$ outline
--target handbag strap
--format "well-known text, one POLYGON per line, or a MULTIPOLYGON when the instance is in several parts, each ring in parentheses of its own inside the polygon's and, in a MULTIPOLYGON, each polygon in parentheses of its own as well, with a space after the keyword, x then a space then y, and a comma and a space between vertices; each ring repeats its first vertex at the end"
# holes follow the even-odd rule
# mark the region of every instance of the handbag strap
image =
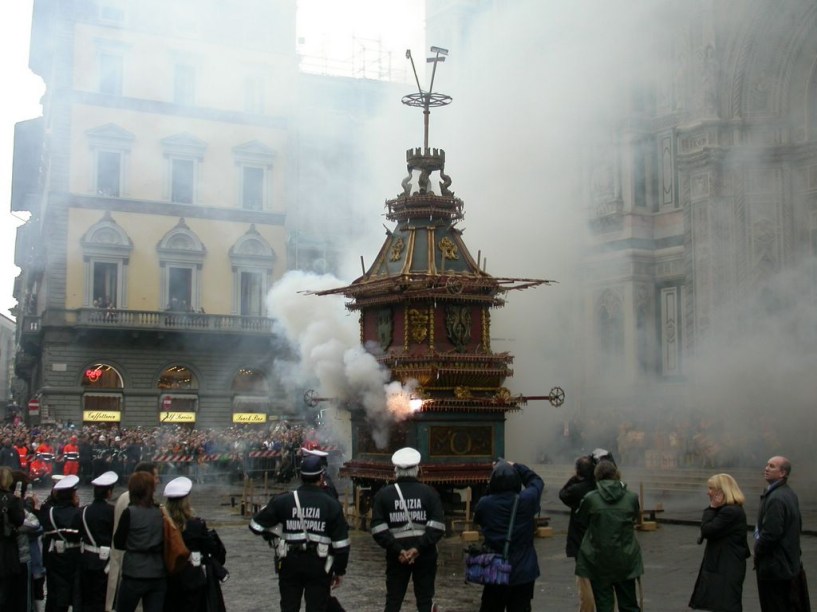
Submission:
POLYGON ((408 526, 408 530, 414 531, 414 525, 411 519, 409 511, 405 500, 399 485, 395 481, 394 485, 400 499, 402 507, 406 514, 408 526))
POLYGON ((517 512, 519 499, 519 495, 515 494, 508 530, 506 535, 505 542, 503 549, 503 558, 507 559, 508 557, 509 550, 513 528, 517 512))

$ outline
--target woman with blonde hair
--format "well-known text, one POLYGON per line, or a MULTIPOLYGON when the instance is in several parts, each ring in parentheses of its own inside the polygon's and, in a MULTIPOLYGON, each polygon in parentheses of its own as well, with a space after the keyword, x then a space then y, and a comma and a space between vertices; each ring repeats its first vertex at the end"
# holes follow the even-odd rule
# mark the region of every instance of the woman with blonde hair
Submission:
POLYGON ((706 540, 704 555, 689 606, 694 609, 722 612, 742 612, 742 589, 746 571, 746 560, 751 555, 747 543, 747 521, 743 506, 745 497, 734 478, 728 474, 715 474, 707 482, 710 505, 703 511, 699 544, 706 540))
POLYGON ((229 575, 223 566, 226 555, 224 547, 215 531, 208 528, 204 519, 197 517, 190 504, 192 481, 186 477, 179 477, 170 481, 166 486, 164 492, 166 499, 165 510, 181 533, 185 544, 191 552, 190 561, 180 573, 169 577, 168 582, 168 589, 164 604, 164 610, 168 612, 183 610, 190 612, 226 612, 220 584, 229 575))

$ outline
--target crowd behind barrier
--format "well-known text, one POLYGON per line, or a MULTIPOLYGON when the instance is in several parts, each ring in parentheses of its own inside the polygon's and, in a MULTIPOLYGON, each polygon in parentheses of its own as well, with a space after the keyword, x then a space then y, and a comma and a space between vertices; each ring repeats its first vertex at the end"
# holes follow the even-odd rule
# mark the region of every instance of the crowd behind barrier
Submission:
POLYGON ((232 482, 246 477, 266 477, 286 483, 295 475, 301 456, 300 449, 307 443, 331 452, 338 448, 320 439, 318 430, 304 424, 281 421, 264 428, 252 429, 240 426, 223 429, 191 429, 174 425, 129 428, 117 427, 54 425, 27 427, 21 424, 3 426, 0 430, 0 465, 24 472, 34 481, 45 480, 53 474, 76 474, 85 485, 104 472, 113 470, 124 482, 140 461, 153 461, 160 465, 161 475, 169 477, 184 475, 197 482, 228 478, 232 482))

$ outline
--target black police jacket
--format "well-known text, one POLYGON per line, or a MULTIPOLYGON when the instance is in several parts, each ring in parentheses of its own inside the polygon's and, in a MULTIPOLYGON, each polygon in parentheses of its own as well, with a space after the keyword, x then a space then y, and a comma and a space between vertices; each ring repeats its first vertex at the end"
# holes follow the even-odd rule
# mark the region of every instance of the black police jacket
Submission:
POLYGON ((350 543, 347 524, 340 503, 325 492, 316 484, 304 483, 296 490, 304 522, 299 517, 294 491, 274 496, 251 520, 249 527, 254 534, 281 538, 293 549, 305 548, 313 552, 319 544, 329 545, 329 554, 334 555, 333 574, 344 575, 347 567, 350 543))
POLYGON ((416 547, 421 554, 434 549, 437 543, 445 533, 444 511, 440 497, 436 490, 412 477, 402 477, 397 480, 409 513, 408 517, 399 496, 395 484, 385 486, 378 491, 373 501, 371 533, 378 544, 392 554, 399 555, 401 551, 416 547))
POLYGON ((82 508, 73 519, 72 528, 79 532, 83 545, 82 568, 92 570, 102 570, 108 561, 100 558, 99 547, 112 547, 114 515, 114 506, 103 499, 97 499, 82 508))

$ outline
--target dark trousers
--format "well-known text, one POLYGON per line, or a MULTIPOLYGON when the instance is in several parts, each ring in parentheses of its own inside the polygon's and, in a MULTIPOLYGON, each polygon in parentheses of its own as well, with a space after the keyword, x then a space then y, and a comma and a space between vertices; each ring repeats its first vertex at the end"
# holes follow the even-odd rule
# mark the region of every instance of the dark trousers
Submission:
POLYGON ((11 612, 27 612, 29 579, 27 564, 21 564, 18 573, 5 575, 0 578, 0 610, 11 612))
POLYGON ((805 583, 805 577, 802 575, 789 580, 757 580, 759 601, 761 612, 810 612, 810 607, 807 587, 805 583))
MULTIPOLYGON (((81 612, 105 612, 105 602, 107 590, 107 575, 103 570, 81 569, 80 574, 81 612)), ((86 555, 91 554, 86 552, 86 555)))
POLYGON ((306 612, 325 612, 330 595, 331 579, 324 569, 326 559, 318 557, 315 552, 290 551, 282 561, 279 575, 280 605, 281 612, 296 612, 300 610, 302 596, 306 604, 306 612))
POLYGON ((147 579, 135 578, 123 575, 120 584, 116 600, 116 612, 134 612, 141 599, 143 612, 162 612, 167 585, 165 578, 155 578, 147 579))
POLYGON ((421 553, 413 564, 402 564, 396 555, 387 554, 386 580, 387 595, 384 612, 400 612, 409 581, 413 580, 414 593, 418 612, 431 612, 435 590, 435 583, 437 567, 437 552, 433 551, 428 553, 421 553))
POLYGON ((531 612, 532 608, 532 602, 534 591, 534 581, 517 585, 484 585, 481 601, 480 612, 531 612))
POLYGON ((602 583, 591 579, 591 584, 596 605, 596 612, 613 612, 617 601, 619 612, 640 612, 636 590, 636 580, 634 579, 615 583, 602 583))

